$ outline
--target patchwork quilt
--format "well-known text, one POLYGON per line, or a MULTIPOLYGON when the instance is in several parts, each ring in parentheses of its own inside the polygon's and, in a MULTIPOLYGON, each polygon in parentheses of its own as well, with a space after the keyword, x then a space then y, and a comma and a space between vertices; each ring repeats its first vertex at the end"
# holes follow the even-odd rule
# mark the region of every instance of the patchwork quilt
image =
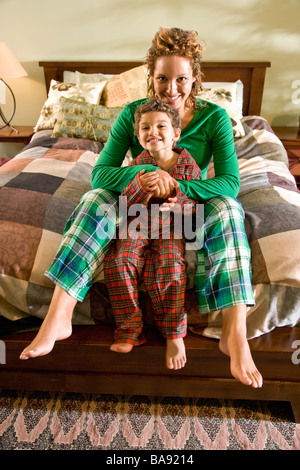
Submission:
MULTIPOLYGON (((0 316, 10 321, 45 318, 53 291, 53 283, 43 275, 60 243, 65 223, 84 193, 91 189, 90 182, 92 169, 103 147, 101 143, 84 139, 58 137, 51 138, 52 130, 37 132, 30 143, 12 160, 0 167, 0 316)), ((241 119, 245 135, 235 140, 241 175, 241 186, 238 198, 245 209, 245 226, 252 253, 253 287, 257 305, 248 309, 248 338, 258 336, 280 326, 294 326, 300 323, 300 206, 300 193, 297 189, 293 176, 289 173, 286 153, 279 139, 274 134, 266 120, 260 117, 250 116, 241 119)), ((91 325, 100 322, 114 322, 103 277, 98 276, 87 298, 76 306, 73 319, 74 324, 91 325)), ((206 315, 199 314, 196 300, 192 287, 187 292, 186 302, 189 328, 196 333, 218 338, 221 331, 221 312, 206 315)), ((151 304, 145 293, 141 291, 140 297, 145 323, 152 324, 151 304)), ((188 263, 188 285, 193 286, 193 267, 196 257, 190 252, 188 263)), ((207 176, 213 177, 213 164, 207 176)))

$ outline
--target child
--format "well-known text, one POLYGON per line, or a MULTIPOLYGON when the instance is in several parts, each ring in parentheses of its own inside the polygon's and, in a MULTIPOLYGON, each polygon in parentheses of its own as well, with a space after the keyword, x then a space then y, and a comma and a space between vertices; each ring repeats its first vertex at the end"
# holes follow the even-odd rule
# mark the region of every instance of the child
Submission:
MULTIPOLYGON (((116 324, 115 339, 110 349, 117 352, 130 352, 133 347, 146 341, 142 333, 142 315, 138 302, 138 290, 142 281, 152 301, 156 323, 167 343, 166 364, 169 369, 178 369, 185 366, 186 360, 185 348, 183 339, 186 334, 187 324, 186 313, 184 309, 186 279, 184 251, 185 245, 184 239, 178 239, 174 236, 175 232, 174 223, 170 230, 168 238, 164 237, 161 217, 157 217, 158 212, 155 213, 153 203, 161 202, 154 197, 159 178, 154 170, 147 173, 143 169, 122 191, 121 196, 126 196, 128 205, 141 203, 147 206, 147 223, 148 230, 141 231, 139 235, 123 237, 121 231, 118 238, 111 246, 104 260, 104 273, 116 324), (159 227, 159 236, 149 240, 149 226, 153 227, 156 223, 159 227)), ((180 137, 181 125, 177 110, 156 98, 142 104, 135 113, 135 133, 144 151, 130 164, 135 165, 154 165, 168 172, 173 178, 175 192, 172 190, 172 196, 176 196, 181 208, 186 204, 195 208, 196 201, 189 199, 180 189, 176 179, 201 179, 201 171, 194 160, 185 149, 173 147, 180 137)))

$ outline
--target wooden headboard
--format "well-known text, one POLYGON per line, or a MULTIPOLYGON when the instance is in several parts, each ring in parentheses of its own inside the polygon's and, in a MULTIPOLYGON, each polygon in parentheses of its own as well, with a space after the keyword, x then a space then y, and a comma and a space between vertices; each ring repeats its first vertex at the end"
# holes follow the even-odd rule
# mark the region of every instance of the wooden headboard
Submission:
MULTIPOLYGON (((208 82, 233 82, 239 79, 243 82, 244 88, 243 111, 243 115, 260 115, 266 69, 271 66, 270 62, 202 62, 202 70, 204 74, 204 80, 208 82)), ((91 73, 118 74, 138 66, 142 65, 142 62, 43 62, 38 63, 44 70, 46 88, 48 93, 51 80, 63 81, 63 72, 67 70, 70 71, 78 71, 82 73, 91 73)))

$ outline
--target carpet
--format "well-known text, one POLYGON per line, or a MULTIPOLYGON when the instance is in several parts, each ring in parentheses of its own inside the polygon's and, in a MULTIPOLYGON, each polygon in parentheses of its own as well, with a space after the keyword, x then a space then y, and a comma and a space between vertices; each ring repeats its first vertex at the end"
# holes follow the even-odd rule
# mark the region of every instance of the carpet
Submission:
POLYGON ((1 391, 0 396, 0 450, 154 450, 158 451, 173 450, 191 451, 204 450, 300 450, 300 425, 293 422, 293 416, 289 403, 251 401, 129 396, 107 395, 92 395, 65 393, 1 391))

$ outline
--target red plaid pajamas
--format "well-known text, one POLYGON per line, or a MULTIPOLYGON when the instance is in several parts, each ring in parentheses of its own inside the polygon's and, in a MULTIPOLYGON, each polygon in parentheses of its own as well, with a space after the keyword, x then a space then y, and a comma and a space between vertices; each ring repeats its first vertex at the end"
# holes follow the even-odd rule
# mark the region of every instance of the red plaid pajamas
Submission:
MULTIPOLYGON (((156 222, 160 228, 158 240, 142 236, 135 238, 128 236, 124 238, 120 237, 113 242, 104 260, 104 273, 115 320, 117 326, 114 341, 136 345, 146 342, 142 332, 142 313, 139 306, 138 297, 138 291, 142 282, 151 299, 154 311, 155 321, 162 335, 166 338, 177 338, 185 336, 187 327, 186 313, 184 309, 186 280, 186 264, 184 256, 185 248, 184 240, 174 238, 174 232, 171 227, 169 239, 162 236, 162 220, 157 218, 156 222)), ((173 178, 180 179, 201 179, 201 171, 194 160, 185 149, 176 148, 173 150, 179 153, 177 161, 168 171, 173 178)), ((121 196, 126 196, 128 206, 142 202, 147 193, 142 187, 138 175, 123 190, 121 196)), ((146 150, 130 164, 136 165, 143 164, 158 165, 146 150)), ((196 201, 189 199, 180 189, 177 196, 179 205, 192 204, 195 208, 196 201)), ((149 210, 148 222, 151 216, 151 210, 149 210)))

